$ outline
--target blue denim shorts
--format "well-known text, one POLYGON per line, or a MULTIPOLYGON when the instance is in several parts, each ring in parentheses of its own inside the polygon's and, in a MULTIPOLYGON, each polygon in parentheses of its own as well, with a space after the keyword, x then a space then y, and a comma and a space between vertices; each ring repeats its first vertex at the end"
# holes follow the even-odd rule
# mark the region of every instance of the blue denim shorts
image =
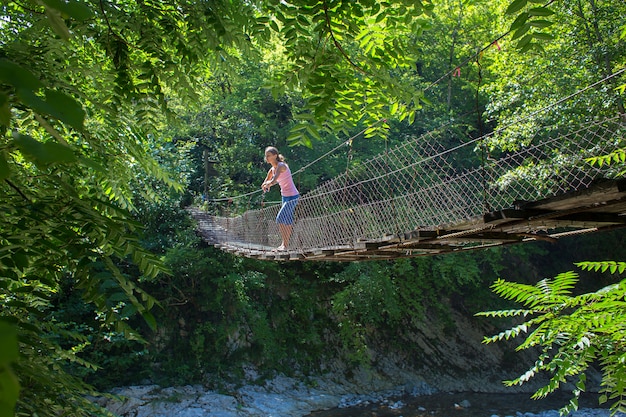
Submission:
POLYGON ((297 204, 297 200, 299 199, 300 195, 293 196, 282 196, 282 205, 278 213, 276 218, 276 222, 282 224, 289 225, 293 224, 294 220, 294 211, 297 204))

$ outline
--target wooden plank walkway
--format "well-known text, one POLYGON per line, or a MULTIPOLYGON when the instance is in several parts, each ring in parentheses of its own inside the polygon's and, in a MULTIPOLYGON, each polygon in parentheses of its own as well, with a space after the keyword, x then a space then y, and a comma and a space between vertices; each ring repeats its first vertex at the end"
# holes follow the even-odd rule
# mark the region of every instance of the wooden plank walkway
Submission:
POLYGON ((561 237, 626 227, 626 179, 599 181, 586 189, 538 201, 528 202, 517 202, 510 208, 487 213, 480 217, 457 223, 416 229, 397 235, 386 236, 376 240, 357 241, 349 245, 303 250, 274 251, 272 247, 236 242, 219 242, 218 235, 223 232, 214 228, 207 220, 207 216, 196 209, 190 209, 191 213, 198 221, 198 231, 203 238, 217 247, 236 255, 265 260, 282 261, 339 261, 343 262, 388 259, 423 256, 468 250, 474 250, 494 246, 538 240, 555 241, 561 237))

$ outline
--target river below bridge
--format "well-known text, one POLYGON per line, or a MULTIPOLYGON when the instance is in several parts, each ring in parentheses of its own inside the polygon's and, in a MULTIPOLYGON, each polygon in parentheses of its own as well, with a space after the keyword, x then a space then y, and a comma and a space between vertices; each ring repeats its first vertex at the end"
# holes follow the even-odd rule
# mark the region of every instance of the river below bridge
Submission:
MULTIPOLYGON (((542 400, 530 400, 530 394, 498 394, 476 393, 455 393, 453 394, 437 394, 413 397, 405 397, 391 398, 383 404, 372 404, 313 412, 307 417, 465 417, 522 416, 531 417, 531 412, 533 416, 551 417, 559 417, 558 410, 566 404, 571 397, 565 393, 554 395, 542 400)), ((574 416, 610 416, 607 404, 599 405, 597 395, 585 394, 579 402, 579 410, 574 416)))

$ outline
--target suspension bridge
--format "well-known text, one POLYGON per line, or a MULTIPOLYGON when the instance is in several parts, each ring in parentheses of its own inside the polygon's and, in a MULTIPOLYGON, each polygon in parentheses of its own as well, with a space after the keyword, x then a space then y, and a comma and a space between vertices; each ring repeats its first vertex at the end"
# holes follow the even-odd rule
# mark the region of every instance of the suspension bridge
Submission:
POLYGON ((445 142, 445 132, 429 132, 349 169, 343 174, 302 195, 296 208, 294 225, 289 247, 283 251, 275 250, 281 241, 275 218, 279 209, 277 205, 248 211, 235 217, 215 216, 196 207, 189 210, 198 223, 198 231, 207 242, 236 255, 260 259, 286 261, 361 261, 432 255, 537 240, 557 241, 560 237, 624 227, 626 223, 626 182, 616 164, 590 164, 589 158, 610 153, 624 145, 626 126, 619 117, 591 120, 582 126, 554 129, 536 127, 535 132, 520 144, 500 146, 498 132, 446 149, 438 145, 445 142))

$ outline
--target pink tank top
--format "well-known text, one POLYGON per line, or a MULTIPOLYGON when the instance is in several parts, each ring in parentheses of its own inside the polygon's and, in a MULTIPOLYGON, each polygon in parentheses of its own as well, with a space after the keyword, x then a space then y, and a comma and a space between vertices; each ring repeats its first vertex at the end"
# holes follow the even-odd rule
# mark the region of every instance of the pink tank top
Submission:
POLYGON ((278 165, 282 164, 286 167, 286 171, 282 172, 277 178, 277 181, 280 187, 282 196, 289 197, 294 196, 299 194, 299 193, 294 183, 290 169, 288 165, 282 162, 278 165))

